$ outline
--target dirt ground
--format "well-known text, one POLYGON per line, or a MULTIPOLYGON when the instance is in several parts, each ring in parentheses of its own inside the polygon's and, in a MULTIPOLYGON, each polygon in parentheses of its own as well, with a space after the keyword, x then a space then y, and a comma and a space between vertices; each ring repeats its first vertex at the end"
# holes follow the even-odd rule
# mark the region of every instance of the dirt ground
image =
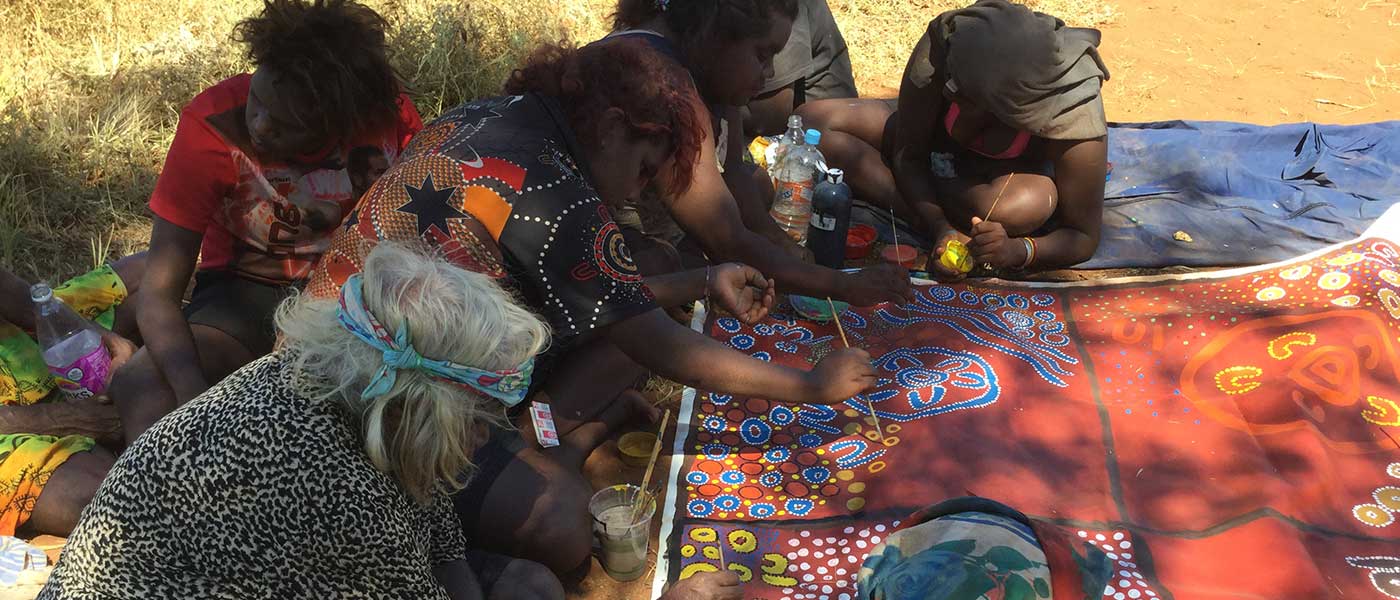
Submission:
MULTIPOLYGON (((1309 120, 1327 123, 1362 123, 1400 118, 1400 1, 1352 0, 1181 0, 1169 3, 1146 0, 1120 0, 1112 23, 1104 27, 1103 54, 1113 75, 1105 91, 1109 118, 1116 121, 1143 121, 1177 119, 1228 120, 1271 124, 1309 120)), ((596 564, 588 576, 568 597, 588 600, 651 598, 651 574, 629 584, 612 581, 596 564)), ((623 466, 611 441, 590 458, 588 473, 596 488, 615 483, 641 481, 642 469, 623 466)), ((0 591, 0 600, 34 597, 37 583, 0 591)), ((867 85, 866 95, 889 95, 898 91, 891 87, 871 89, 867 85)), ((653 482, 665 479, 667 462, 664 456, 653 482)), ((1083 278, 1083 273, 1060 278, 1083 278)))

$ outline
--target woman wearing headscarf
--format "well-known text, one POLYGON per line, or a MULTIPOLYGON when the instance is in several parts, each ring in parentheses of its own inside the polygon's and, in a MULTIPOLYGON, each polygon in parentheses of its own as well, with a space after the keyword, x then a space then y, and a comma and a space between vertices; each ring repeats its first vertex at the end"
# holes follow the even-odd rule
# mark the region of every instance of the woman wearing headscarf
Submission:
MULTIPOLYGON (((1073 265, 1090 258, 1098 246, 1107 160, 1105 115, 1100 91, 1109 75, 1097 51, 1100 35, 1097 30, 1067 27, 1062 20, 1005 0, 980 0, 971 6, 943 13, 933 20, 908 61, 895 107, 886 101, 830 100, 803 105, 804 121, 826 131, 820 146, 830 165, 844 168, 858 197, 885 204, 932 236, 940 256, 952 240, 968 244, 975 262, 998 270, 1041 269, 1073 265)), ((930 263, 943 278, 961 277, 962 273, 935 260, 930 263)))

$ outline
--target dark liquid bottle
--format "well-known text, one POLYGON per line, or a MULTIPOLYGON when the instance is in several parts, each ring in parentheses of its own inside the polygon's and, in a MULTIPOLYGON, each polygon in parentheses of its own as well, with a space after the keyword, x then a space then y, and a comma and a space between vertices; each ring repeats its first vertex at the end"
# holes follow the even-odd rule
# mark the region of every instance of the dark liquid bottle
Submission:
POLYGON ((807 247, 812 251, 817 263, 830 268, 840 268, 844 266, 846 241, 850 220, 852 204, 850 188, 844 183, 842 170, 833 168, 828 170, 825 176, 815 187, 812 200, 812 213, 809 225, 807 247))

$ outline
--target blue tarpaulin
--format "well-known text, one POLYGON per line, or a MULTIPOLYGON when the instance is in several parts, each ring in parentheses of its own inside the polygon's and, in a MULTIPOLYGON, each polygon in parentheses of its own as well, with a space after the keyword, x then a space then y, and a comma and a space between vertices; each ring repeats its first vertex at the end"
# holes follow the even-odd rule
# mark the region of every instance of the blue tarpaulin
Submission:
MULTIPOLYGON (((1332 244, 1356 238, 1391 205, 1400 200, 1400 121, 1351 126, 1328 126, 1309 123, 1267 126, 1222 122, 1166 121, 1109 126, 1109 159, 1114 168, 1106 185, 1102 239, 1095 257, 1077 268, 1254 265, 1280 261, 1332 244), (1176 232, 1186 232, 1192 242, 1175 240, 1176 232)), ((853 218, 857 222, 881 223, 881 238, 890 242, 888 214, 857 210, 853 218)), ((900 243, 927 243, 902 226, 900 243)))
POLYGON ((1280 261, 1331 244, 1354 239, 1400 197, 1400 121, 1351 126, 1324 126, 1305 123, 1267 127, 1223 122, 1166 121, 1153 123, 1112 125, 1109 134, 1109 159, 1114 169, 1106 185, 1103 233, 1098 253, 1083 268, 1252 265, 1280 261), (1178 230, 1187 233, 1193 241, 1188 243, 1173 239, 1178 230))

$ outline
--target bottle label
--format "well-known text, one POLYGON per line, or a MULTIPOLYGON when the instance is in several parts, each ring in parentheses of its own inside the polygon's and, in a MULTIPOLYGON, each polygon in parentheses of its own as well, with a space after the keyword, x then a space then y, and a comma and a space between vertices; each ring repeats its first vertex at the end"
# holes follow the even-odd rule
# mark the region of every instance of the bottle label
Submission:
POLYGON ((61 367, 50 367, 50 371, 59 387, 72 397, 78 399, 87 398, 105 392, 104 384, 111 365, 111 359, 104 347, 100 346, 87 355, 69 365, 61 367))
POLYGON ((779 181, 776 192, 775 205, 780 205, 785 203, 789 203, 795 207, 805 207, 810 205, 813 189, 811 181, 799 182, 795 182, 779 181))
POLYGON ((825 231, 835 231, 837 221, 836 217, 814 212, 811 217, 810 224, 813 227, 825 231))

